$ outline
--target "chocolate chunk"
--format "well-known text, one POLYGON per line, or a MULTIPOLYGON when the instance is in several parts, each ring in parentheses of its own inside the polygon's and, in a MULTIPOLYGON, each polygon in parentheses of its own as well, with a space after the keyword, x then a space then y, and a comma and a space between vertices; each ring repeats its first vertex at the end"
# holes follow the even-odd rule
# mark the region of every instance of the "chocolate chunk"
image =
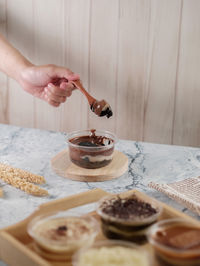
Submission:
POLYGON ((68 226, 62 225, 64 226, 59 226, 56 230, 57 235, 62 236, 66 235, 67 227, 68 226))
POLYGON ((100 116, 106 116, 108 118, 112 116, 113 114, 112 110, 110 110, 112 109, 108 107, 106 110, 102 111, 101 110, 100 116))
POLYGON ((59 226, 57 230, 66 231, 67 230, 67 226, 63 225, 65 226, 59 226))

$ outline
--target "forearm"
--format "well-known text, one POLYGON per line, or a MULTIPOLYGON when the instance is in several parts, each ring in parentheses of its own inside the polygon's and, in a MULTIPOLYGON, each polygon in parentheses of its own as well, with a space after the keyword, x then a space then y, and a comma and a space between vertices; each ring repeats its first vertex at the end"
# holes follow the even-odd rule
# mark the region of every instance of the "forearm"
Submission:
POLYGON ((27 67, 32 65, 20 52, 9 43, 7 41, 0 33, 0 70, 12 78, 18 81, 19 80, 21 71, 27 67))

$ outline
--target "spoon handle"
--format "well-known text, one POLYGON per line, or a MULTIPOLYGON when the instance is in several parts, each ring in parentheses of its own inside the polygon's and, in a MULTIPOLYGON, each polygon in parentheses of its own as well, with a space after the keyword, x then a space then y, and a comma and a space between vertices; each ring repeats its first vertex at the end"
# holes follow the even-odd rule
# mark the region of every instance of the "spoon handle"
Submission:
POLYGON ((95 101, 97 100, 91 96, 85 89, 81 83, 80 80, 76 80, 78 81, 70 81, 73 85, 83 93, 86 97, 90 105, 91 106, 94 102, 95 101))

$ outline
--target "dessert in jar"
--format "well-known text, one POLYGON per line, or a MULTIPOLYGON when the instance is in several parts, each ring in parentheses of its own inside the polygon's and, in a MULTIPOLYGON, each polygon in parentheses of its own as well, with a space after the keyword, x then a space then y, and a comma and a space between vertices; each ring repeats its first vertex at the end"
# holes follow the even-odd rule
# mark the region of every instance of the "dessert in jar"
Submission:
POLYGON ((100 266, 104 265, 109 266, 128 266, 126 265, 133 266, 149 266, 150 264, 149 256, 145 250, 132 243, 124 241, 105 240, 103 241, 98 241, 88 248, 83 248, 76 253, 73 257, 73 266, 100 266))
POLYGON ((155 258, 158 262, 160 266, 200 266, 200 227, 185 219, 178 218, 174 218, 161 221, 155 224, 149 229, 148 234, 148 239, 154 250, 155 258))
POLYGON ((27 230, 30 236, 33 238, 38 249, 43 252, 44 256, 50 253, 56 255, 56 258, 59 258, 59 254, 62 258, 66 259, 68 258, 70 260, 73 253, 77 250, 83 246, 91 245, 99 231, 98 222, 93 217, 87 216, 82 217, 77 214, 66 214, 66 212, 61 212, 54 215, 40 216, 33 219, 29 224, 27 230))
POLYGON ((154 200, 145 201, 137 196, 135 193, 127 195, 121 195, 119 194, 108 196, 100 200, 97 207, 97 212, 101 218, 101 224, 103 233, 109 238, 116 239, 120 239, 132 241, 138 243, 142 243, 146 242, 146 231, 148 227, 152 224, 157 221, 162 211, 162 207, 154 200))
POLYGON ((69 155, 72 162, 80 167, 92 169, 103 167, 107 165, 111 162, 113 157, 114 147, 116 141, 116 137, 111 133, 106 131, 90 130, 84 130, 82 131, 78 131, 68 134, 67 140, 69 148, 69 155))

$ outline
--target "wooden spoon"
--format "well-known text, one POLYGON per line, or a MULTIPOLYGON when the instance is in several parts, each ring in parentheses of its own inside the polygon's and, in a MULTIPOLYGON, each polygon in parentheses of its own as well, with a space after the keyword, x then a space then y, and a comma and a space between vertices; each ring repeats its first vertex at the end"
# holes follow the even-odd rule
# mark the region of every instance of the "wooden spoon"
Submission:
POLYGON ((71 83, 85 95, 89 103, 90 107, 90 108, 96 115, 101 116, 106 116, 108 118, 112 116, 113 114, 113 113, 109 104, 104 100, 99 101, 97 100, 88 93, 83 86, 80 81, 81 80, 76 80, 78 81, 70 81, 71 83))

